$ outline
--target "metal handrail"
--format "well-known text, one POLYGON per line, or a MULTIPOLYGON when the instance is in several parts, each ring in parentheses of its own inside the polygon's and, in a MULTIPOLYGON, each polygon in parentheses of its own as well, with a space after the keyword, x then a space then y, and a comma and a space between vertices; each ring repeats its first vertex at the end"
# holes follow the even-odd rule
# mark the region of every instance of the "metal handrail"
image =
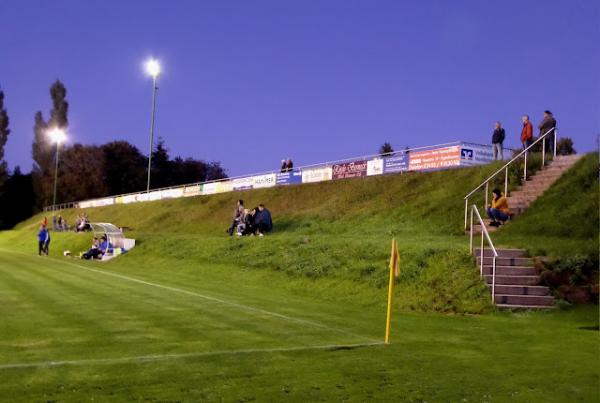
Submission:
POLYGON ((557 134, 556 127, 553 127, 542 135, 508 162, 496 171, 464 197, 465 203, 464 226, 465 230, 467 227, 468 205, 468 201, 471 196, 485 185, 485 206, 487 207, 488 203, 489 187, 489 182, 497 176, 500 172, 505 171, 504 195, 508 195, 508 167, 515 161, 524 155, 524 169, 523 180, 527 180, 527 155, 529 154, 529 150, 536 144, 542 140, 542 168, 545 164, 545 144, 546 138, 552 131, 554 136, 553 156, 556 157, 557 141, 557 134))
POLYGON ((471 208, 470 221, 470 253, 473 254, 473 224, 474 212, 478 220, 481 227, 480 259, 480 275, 483 279, 484 253, 484 235, 494 255, 492 259, 492 302, 495 302, 496 269, 496 261, 498 254, 489 235, 489 233, 481 216, 475 204, 473 204, 471 208))
MULTIPOLYGON (((386 153, 366 155, 347 158, 295 167, 294 170, 310 169, 316 167, 326 167, 338 163, 349 161, 354 161, 360 159, 365 159, 380 157, 388 157, 412 152, 416 151, 447 146, 461 145, 460 141, 449 142, 426 146, 417 147, 386 153)), ((150 192, 160 191, 200 185, 220 182, 255 176, 279 173, 279 169, 261 172, 211 180, 207 181, 176 185, 166 187, 151 189, 150 192)), ((45 206, 43 211, 52 211, 64 209, 64 206, 76 206, 81 201, 45 206)), ((107 198, 115 198, 148 193, 146 190, 116 195, 109 195, 88 200, 95 200, 107 198)))

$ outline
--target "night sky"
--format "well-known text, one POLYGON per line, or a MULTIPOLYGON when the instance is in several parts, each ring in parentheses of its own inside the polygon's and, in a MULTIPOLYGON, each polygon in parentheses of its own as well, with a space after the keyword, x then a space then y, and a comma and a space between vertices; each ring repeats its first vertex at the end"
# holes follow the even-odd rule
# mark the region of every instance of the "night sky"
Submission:
POLYGON ((519 146, 520 116, 527 112, 536 126, 546 108, 554 112, 560 134, 573 137, 577 151, 593 151, 600 128, 600 1, 565 0, 473 1, 356 1, 340 0, 204 1, 56 0, 52 1, 0 0, 0 85, 5 92, 12 131, 5 154, 11 168, 20 165, 24 171, 30 171, 33 115, 41 109, 47 118, 51 105, 48 86, 57 78, 66 84, 70 106, 69 143, 99 144, 118 139, 126 139, 148 153, 152 81, 144 72, 143 62, 152 55, 163 63, 157 102, 156 136, 162 136, 172 154, 222 162, 232 176, 278 168, 281 158, 292 157, 297 165, 375 153, 385 140, 398 149, 460 140, 488 143, 496 120, 502 121, 507 131, 507 146, 519 146))

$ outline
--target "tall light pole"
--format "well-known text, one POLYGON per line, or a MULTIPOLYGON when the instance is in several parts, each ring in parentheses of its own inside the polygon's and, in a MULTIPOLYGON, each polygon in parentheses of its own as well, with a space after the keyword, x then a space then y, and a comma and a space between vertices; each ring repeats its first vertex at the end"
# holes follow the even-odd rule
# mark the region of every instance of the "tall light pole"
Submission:
POLYGON ((66 135, 63 129, 57 128, 53 128, 49 130, 48 134, 51 140, 56 143, 55 166, 54 190, 53 193, 53 206, 57 205, 56 204, 57 188, 57 181, 59 158, 59 147, 60 143, 66 141, 66 135))
POLYGON ((150 136, 150 144, 148 162, 147 192, 148 194, 150 190, 151 170, 151 162, 153 149, 154 127, 155 117, 156 101, 157 83, 157 79, 160 73, 160 65, 157 60, 153 59, 149 59, 146 64, 146 70, 148 74, 152 76, 153 80, 152 107, 151 119, 150 136))

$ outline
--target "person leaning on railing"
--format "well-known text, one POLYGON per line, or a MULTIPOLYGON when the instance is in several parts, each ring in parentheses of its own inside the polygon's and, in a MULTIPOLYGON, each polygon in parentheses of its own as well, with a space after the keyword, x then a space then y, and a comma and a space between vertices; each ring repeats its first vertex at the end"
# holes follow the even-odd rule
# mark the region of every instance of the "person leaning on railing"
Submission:
POLYGON ((489 226, 499 226, 510 218, 510 213, 507 199, 504 197, 499 189, 494 189, 492 192, 493 195, 491 205, 487 209, 487 215, 492 221, 489 226))

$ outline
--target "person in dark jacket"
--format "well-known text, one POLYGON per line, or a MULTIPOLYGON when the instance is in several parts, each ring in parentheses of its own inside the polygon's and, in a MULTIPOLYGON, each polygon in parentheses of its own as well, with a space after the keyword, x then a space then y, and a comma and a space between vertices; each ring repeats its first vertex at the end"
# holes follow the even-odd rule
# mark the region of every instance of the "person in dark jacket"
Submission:
POLYGON ((494 160, 497 160, 499 154, 501 161, 503 158, 503 144, 505 137, 505 130, 501 126, 501 124, 498 120, 495 124, 495 129, 492 136, 492 142, 493 156, 494 160))
POLYGON ((259 237, 260 236, 264 236, 265 233, 272 231, 273 227, 271 213, 267 210, 263 204, 258 205, 258 211, 255 218, 255 221, 259 237))
POLYGON ((556 121, 552 113, 547 109, 544 113, 542 122, 537 126, 540 132, 540 137, 549 131, 551 132, 546 136, 546 140, 545 142, 546 146, 546 150, 551 153, 553 153, 554 147, 555 134, 556 126, 556 121))
POLYGON ((49 252, 50 234, 45 225, 41 225, 39 233, 38 231, 38 255, 42 255, 43 254, 48 255, 49 252))
POLYGON ((244 202, 242 199, 238 199, 240 200, 237 200, 236 207, 235 207, 233 220, 230 226, 227 230, 227 233, 231 236, 232 236, 234 231, 241 222, 241 219, 243 215, 244 209, 244 202))

